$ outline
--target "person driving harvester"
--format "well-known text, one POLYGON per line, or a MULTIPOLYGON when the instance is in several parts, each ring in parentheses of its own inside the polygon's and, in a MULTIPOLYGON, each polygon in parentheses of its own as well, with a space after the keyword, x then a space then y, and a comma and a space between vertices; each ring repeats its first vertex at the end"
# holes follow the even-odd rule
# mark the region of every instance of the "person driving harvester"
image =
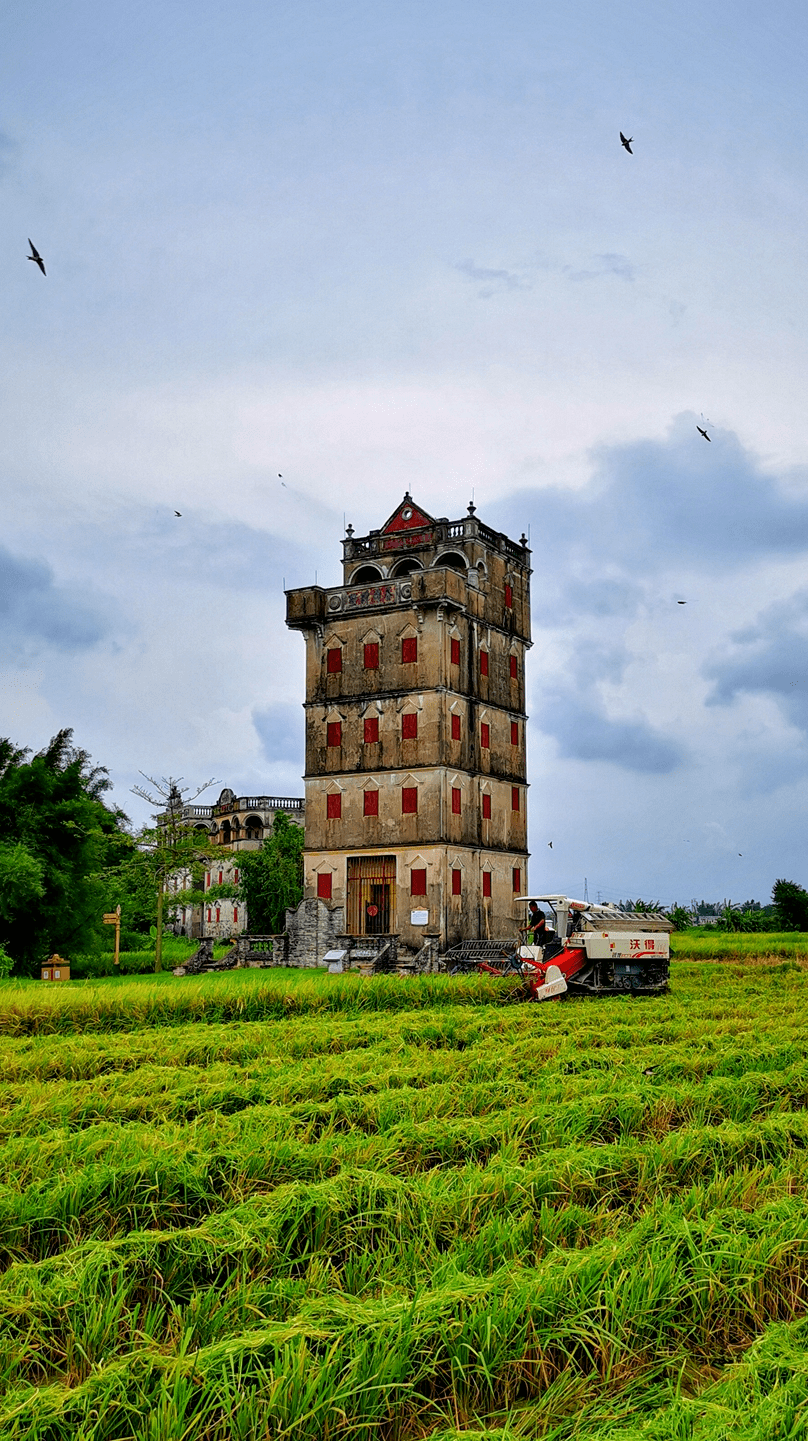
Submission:
POLYGON ((545 915, 539 908, 535 901, 530 901, 528 909, 527 927, 528 933, 528 944, 544 946, 550 935, 548 929, 545 915))

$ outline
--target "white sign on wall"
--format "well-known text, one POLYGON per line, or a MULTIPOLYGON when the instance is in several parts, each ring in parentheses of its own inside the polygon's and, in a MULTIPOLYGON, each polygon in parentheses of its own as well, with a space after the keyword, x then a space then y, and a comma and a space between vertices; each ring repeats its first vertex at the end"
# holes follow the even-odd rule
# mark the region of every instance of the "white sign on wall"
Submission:
POLYGON ((413 926, 423 926, 428 924, 429 915, 428 910, 420 910, 412 910, 410 919, 413 926))

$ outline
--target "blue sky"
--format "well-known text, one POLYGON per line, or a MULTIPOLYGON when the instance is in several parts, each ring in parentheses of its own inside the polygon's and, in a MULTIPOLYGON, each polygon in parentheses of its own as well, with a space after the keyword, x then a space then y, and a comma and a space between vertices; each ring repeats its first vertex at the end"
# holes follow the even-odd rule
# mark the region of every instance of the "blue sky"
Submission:
POLYGON ((0 242, 3 386, 0 395, 0 733, 39 747, 63 724, 111 771, 117 798, 140 820, 130 789, 140 769, 249 790, 301 793, 303 643, 283 629, 283 584, 337 583, 344 516, 361 532, 382 522, 407 487, 434 514, 462 515, 473 490, 482 519, 534 542, 534 645, 530 659, 531 880, 535 886, 620 896, 765 898, 778 875, 808 883, 802 820, 808 798, 808 454, 804 399, 808 374, 806 14, 797 4, 629 6, 446 3, 144 4, 129 10, 47 3, 10 9, 0 25, 0 242), (47 280, 25 258, 29 234, 47 262, 47 280), (703 413, 712 423, 709 447, 694 430, 703 413), (618 130, 634 137, 633 157, 620 148, 618 130))

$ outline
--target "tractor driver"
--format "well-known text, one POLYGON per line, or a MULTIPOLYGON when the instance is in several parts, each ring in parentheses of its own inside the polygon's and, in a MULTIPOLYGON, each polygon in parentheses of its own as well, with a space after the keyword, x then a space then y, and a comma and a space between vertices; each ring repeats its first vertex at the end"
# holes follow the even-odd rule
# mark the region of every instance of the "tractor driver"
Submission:
POLYGON ((527 927, 530 934, 530 944, 543 946, 547 941, 549 934, 545 916, 535 901, 529 901, 527 927))

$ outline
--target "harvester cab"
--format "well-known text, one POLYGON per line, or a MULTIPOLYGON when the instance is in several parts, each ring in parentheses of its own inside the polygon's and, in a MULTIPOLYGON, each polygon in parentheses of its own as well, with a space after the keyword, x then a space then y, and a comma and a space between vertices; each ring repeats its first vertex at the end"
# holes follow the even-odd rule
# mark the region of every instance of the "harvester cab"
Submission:
POLYGON ((591 904, 558 894, 519 898, 526 909, 519 935, 519 959, 524 977, 537 1001, 566 993, 598 995, 657 994, 667 990, 669 975, 669 937, 674 925, 660 912, 625 911, 613 905, 591 904))

